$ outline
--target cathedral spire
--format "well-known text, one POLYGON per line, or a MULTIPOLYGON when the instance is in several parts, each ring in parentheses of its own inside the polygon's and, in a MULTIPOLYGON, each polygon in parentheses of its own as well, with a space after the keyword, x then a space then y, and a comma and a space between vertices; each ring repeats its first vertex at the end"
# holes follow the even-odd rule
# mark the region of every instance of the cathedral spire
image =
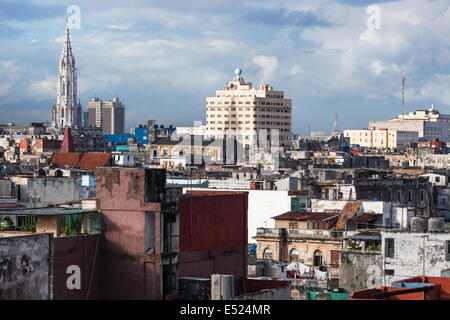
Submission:
POLYGON ((72 53, 68 23, 66 21, 65 37, 61 56, 59 62, 59 70, 57 80, 57 95, 56 102, 52 108, 52 127, 60 128, 80 126, 81 111, 81 107, 77 100, 77 78, 74 57, 72 53))

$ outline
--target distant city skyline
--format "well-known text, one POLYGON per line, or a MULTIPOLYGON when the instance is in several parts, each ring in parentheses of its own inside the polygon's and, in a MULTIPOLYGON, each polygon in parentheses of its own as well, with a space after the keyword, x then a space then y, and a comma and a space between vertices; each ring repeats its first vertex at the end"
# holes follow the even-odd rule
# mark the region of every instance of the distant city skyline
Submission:
POLYGON ((57 94, 56 89, 58 62, 64 38, 68 6, 75 5, 80 8, 80 29, 70 30, 73 52, 77 60, 78 94, 84 111, 93 97, 109 100, 118 96, 126 107, 125 130, 154 118, 157 123, 190 126, 198 119, 205 125, 205 99, 233 79, 235 68, 242 68, 242 76, 256 86, 266 83, 283 92, 292 100, 292 132, 304 135, 312 131, 333 131, 334 113, 338 114, 340 130, 366 128, 370 120, 387 120, 402 113, 401 84, 403 73, 406 78, 405 113, 418 109, 428 108, 433 103, 440 112, 450 114, 450 44, 446 31, 450 26, 450 9, 448 1, 358 1, 356 5, 347 0, 265 1, 194 1, 187 3, 176 1, 134 1, 125 4, 119 1, 61 1, 5 0, 0 5, 0 100, 0 123, 13 122, 21 126, 31 122, 51 122, 51 105, 57 94), (372 15, 365 10, 374 3, 380 11, 380 29, 370 29, 367 21, 372 15))

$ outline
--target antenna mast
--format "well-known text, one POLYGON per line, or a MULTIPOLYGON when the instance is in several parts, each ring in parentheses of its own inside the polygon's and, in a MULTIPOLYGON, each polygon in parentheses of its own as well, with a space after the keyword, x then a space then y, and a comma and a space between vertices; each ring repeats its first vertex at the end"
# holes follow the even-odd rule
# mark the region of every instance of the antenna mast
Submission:
POLYGON ((402 119, 404 119, 404 109, 405 93, 405 81, 406 79, 403 74, 402 77, 402 119))

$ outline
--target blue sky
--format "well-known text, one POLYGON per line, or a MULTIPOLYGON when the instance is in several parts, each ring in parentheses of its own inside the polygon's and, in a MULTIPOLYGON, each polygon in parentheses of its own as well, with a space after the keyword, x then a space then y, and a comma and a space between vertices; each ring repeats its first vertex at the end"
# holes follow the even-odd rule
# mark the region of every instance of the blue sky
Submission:
POLYGON ((56 78, 66 19, 71 15, 66 10, 71 4, 80 7, 81 29, 71 30, 72 45, 78 71, 78 94, 84 108, 93 96, 107 100, 117 95, 126 106, 126 128, 141 124, 152 118, 163 124, 192 125, 195 120, 205 121, 205 100, 232 79, 234 68, 243 68, 243 78, 257 86, 263 82, 285 91, 285 96, 293 100, 293 132, 303 134, 313 131, 332 131, 334 113, 338 114, 340 130, 366 127, 369 120, 387 119, 401 113, 401 77, 404 72, 406 79, 406 110, 411 111, 434 103, 442 113, 450 113, 450 4, 448 0, 410 1, 291 0, 279 1, 198 0, 188 1, 122 1, 0 0, 0 123, 13 122, 19 124, 50 120, 51 102, 56 94, 56 78), (376 4, 380 10, 380 29, 369 30, 367 7, 376 4))

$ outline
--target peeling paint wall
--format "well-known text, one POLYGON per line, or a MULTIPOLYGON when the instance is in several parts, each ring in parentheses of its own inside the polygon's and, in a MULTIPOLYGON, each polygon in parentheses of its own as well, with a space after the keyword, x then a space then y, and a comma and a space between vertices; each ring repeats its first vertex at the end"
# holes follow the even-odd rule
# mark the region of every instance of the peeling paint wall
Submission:
POLYGON ((51 264, 53 252, 53 238, 51 234, 29 234, 31 235, 9 236, 0 238, 0 299, 5 300, 44 300, 51 299, 52 293, 52 268, 51 264))
POLYGON ((343 251, 340 258, 339 273, 339 287, 349 291, 353 291, 378 286, 383 284, 383 256, 379 253, 343 251))
POLYGON ((384 266, 385 270, 393 270, 393 275, 386 274, 386 285, 390 285, 392 281, 396 281, 410 277, 419 276, 423 274, 423 247, 425 242, 425 275, 430 276, 439 277, 442 270, 450 268, 450 261, 446 261, 445 255, 446 245, 446 241, 450 241, 450 232, 428 233, 424 233, 405 231, 382 231, 382 246, 383 256, 385 261, 384 266), (385 246, 386 238, 390 238, 394 239, 394 258, 386 257, 385 246), (428 235, 424 242, 422 236, 428 235))

